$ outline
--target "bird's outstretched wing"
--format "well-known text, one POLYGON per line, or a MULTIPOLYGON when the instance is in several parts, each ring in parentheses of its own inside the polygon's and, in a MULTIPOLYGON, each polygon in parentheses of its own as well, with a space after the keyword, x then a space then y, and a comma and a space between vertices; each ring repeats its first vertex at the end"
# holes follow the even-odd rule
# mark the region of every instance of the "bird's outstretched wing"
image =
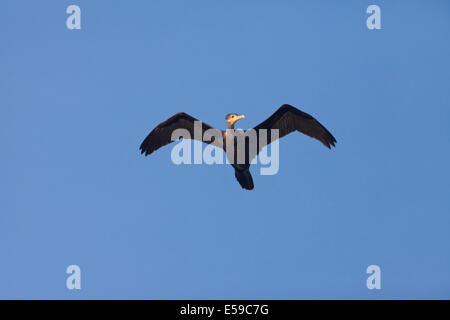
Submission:
POLYGON ((258 153, 265 146, 277 139, 271 136, 271 129, 279 129, 279 139, 294 131, 298 131, 318 140, 328 148, 335 146, 336 140, 330 132, 320 123, 310 115, 288 104, 284 104, 267 119, 254 128, 258 137, 258 153), (259 136, 260 132, 259 129, 267 129, 267 143, 259 145, 259 136))
POLYGON ((218 134, 222 134, 221 131, 205 123, 201 122, 201 137, 196 137, 194 133, 194 127, 195 121, 201 121, 185 113, 181 112, 176 114, 167 120, 161 123, 151 131, 149 135, 145 138, 140 147, 141 153, 146 156, 160 148, 172 142, 172 133, 177 129, 184 129, 188 131, 191 139, 196 139, 200 141, 218 146, 221 146, 222 142, 221 140, 217 145, 214 137, 209 141, 202 141, 204 132, 209 129, 218 130, 218 134))

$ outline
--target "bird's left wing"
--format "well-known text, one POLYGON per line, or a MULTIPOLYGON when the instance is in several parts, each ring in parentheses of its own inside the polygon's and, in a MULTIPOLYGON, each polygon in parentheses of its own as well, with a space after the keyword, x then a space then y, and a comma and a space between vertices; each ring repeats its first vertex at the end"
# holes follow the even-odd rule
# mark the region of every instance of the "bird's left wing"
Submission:
POLYGON ((328 130, 312 116, 288 104, 284 104, 267 119, 254 128, 258 137, 258 153, 265 146, 277 139, 271 135, 271 129, 278 129, 279 139, 292 132, 298 131, 318 140, 328 148, 335 146, 336 140, 328 130), (267 143, 263 144, 259 144, 259 134, 261 133, 260 129, 267 129, 267 143))
POLYGON ((145 138, 140 147, 141 153, 146 156, 160 148, 172 142, 172 133, 177 129, 184 129, 188 131, 190 135, 190 138, 220 147, 222 147, 222 141, 217 141, 213 138, 209 141, 203 141, 203 136, 206 130, 210 129, 217 130, 217 135, 222 135, 221 131, 205 123, 201 122, 201 137, 196 137, 194 130, 195 122, 199 120, 185 113, 181 112, 176 114, 167 120, 161 123, 151 131, 149 135, 145 138))

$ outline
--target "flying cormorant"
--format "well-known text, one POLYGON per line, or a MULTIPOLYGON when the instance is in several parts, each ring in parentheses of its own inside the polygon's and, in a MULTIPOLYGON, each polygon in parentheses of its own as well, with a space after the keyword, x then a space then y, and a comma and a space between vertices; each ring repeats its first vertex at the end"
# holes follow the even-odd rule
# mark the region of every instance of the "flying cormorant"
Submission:
MULTIPOLYGON (((249 170, 250 164, 253 158, 260 152, 263 147, 280 138, 294 131, 298 131, 318 140, 328 148, 335 146, 336 140, 330 132, 312 116, 288 104, 284 104, 274 113, 268 118, 254 128, 257 137, 255 149, 249 148, 249 138, 245 137, 245 157, 244 161, 236 161, 239 148, 237 145, 237 138, 235 135, 234 126, 236 122, 245 116, 232 113, 226 115, 225 119, 229 130, 224 131, 220 131, 223 141, 216 142, 214 138, 209 141, 203 141, 203 135, 207 129, 219 130, 205 123, 201 122, 201 136, 196 137, 194 133, 194 122, 199 120, 185 113, 181 112, 176 114, 167 120, 161 123, 145 138, 140 147, 141 153, 147 156, 161 147, 166 145, 172 142, 172 134, 175 129, 185 129, 190 133, 190 137, 197 140, 223 148, 227 155, 227 159, 235 159, 231 163, 235 170, 235 175, 242 188, 249 190, 254 188, 253 180, 249 170), (278 129, 278 137, 272 137, 272 133, 271 129, 278 129), (261 142, 260 134, 267 134, 267 138, 261 142), (230 148, 226 146, 234 145, 230 156, 230 148), (232 136, 231 144, 229 144, 232 136)), ((244 134, 249 133, 248 129, 244 134)))

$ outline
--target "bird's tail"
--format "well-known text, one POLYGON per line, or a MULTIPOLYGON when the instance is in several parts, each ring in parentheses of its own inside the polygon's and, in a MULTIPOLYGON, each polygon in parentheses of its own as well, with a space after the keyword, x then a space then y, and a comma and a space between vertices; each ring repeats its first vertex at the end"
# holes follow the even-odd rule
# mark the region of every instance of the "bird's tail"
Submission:
POLYGON ((237 170, 235 168, 235 176, 238 181, 243 189, 252 190, 254 187, 253 180, 251 175, 248 169, 243 171, 237 170))

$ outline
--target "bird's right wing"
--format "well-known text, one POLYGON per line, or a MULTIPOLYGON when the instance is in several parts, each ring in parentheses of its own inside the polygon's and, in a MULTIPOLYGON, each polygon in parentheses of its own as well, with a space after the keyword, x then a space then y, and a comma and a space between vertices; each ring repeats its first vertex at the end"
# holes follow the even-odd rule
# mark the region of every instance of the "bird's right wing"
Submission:
POLYGON ((201 137, 196 137, 194 133, 194 128, 195 122, 199 120, 185 113, 181 112, 176 114, 167 120, 161 123, 151 131, 149 135, 145 138, 140 147, 141 153, 146 156, 160 148, 172 142, 172 133, 178 129, 184 129, 188 131, 190 135, 190 138, 220 147, 222 147, 223 141, 217 141, 214 138, 209 141, 203 141, 203 136, 206 130, 210 129, 217 130, 217 135, 222 135, 223 132, 205 123, 201 122, 201 137))

